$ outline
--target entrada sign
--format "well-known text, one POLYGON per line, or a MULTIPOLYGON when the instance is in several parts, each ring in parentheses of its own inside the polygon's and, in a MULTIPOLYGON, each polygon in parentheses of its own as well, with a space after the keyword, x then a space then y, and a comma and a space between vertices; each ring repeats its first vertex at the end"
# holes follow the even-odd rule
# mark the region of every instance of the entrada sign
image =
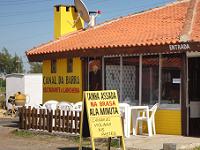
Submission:
POLYGON ((92 148, 92 149, 96 149, 94 147, 94 138, 103 138, 120 137, 120 138, 122 142, 122 146, 123 150, 125 149, 124 141, 123 136, 123 132, 121 118, 118 102, 117 90, 106 90, 104 91, 88 91, 84 92, 83 98, 84 106, 82 111, 81 124, 80 140, 80 145, 81 147, 82 139, 81 141, 82 136, 85 137, 82 133, 84 121, 86 122, 86 120, 89 127, 89 135, 91 136, 92 148), (87 112, 87 119, 83 120, 84 116, 87 112))
POLYGON ((172 50, 189 50, 190 49, 190 45, 188 44, 177 44, 173 45, 169 45, 169 49, 172 50))

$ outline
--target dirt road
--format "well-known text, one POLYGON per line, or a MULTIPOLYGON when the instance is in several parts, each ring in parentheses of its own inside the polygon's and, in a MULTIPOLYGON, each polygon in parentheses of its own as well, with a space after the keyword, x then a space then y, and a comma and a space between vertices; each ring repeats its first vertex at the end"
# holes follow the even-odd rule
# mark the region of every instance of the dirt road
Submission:
POLYGON ((75 149, 71 147, 78 147, 77 142, 74 142, 68 139, 58 137, 54 137, 46 135, 42 135, 35 136, 37 135, 30 136, 32 135, 26 136, 18 136, 10 132, 14 131, 13 130, 13 128, 5 127, 0 127, 0 150, 75 150, 75 149))
MULTIPOLYGON (((33 132, 17 132, 15 131, 17 128, 16 123, 17 125, 17 120, 3 120, 3 122, 0 118, 0 150, 78 150, 79 142, 79 138, 76 136, 67 136, 64 133, 65 137, 61 137, 57 136, 47 135, 42 132, 42 134, 40 134, 33 132), (4 127, 6 126, 13 126, 11 127, 4 127), (13 133, 14 130, 15 132, 13 133)), ((177 148, 177 149, 188 150, 193 150, 194 147, 199 147, 200 145, 200 138, 198 137, 188 137, 172 135, 158 135, 150 137, 146 136, 147 135, 144 135, 140 136, 131 136, 130 138, 126 138, 125 141, 127 150, 133 150, 137 149, 144 150, 142 149, 149 150, 159 150, 163 148, 163 144, 166 143, 172 143, 176 144, 177 148)), ((106 141, 102 142, 103 141, 100 142, 96 141, 95 144, 97 148, 101 150, 105 150, 107 149, 106 145, 106 141)), ((84 146, 88 147, 92 147, 89 140, 85 141, 84 146)), ((112 147, 111 150, 116 150, 119 148, 112 147)), ((87 148, 87 150, 92 150, 88 148, 87 148)), ((116 142, 115 145, 116 147, 116 142)))
MULTIPOLYGON (((74 136, 64 137, 50 135, 32 132, 29 132, 15 131, 18 130, 17 120, 4 119, 0 119, 0 150, 78 150, 79 142, 79 138, 78 136, 74 136)), ((98 141, 96 145, 98 147, 97 148, 102 150, 107 149, 107 148, 105 143, 98 144, 98 141)), ((89 140, 84 140, 86 141, 83 146, 87 147, 91 147, 90 142, 89 140)), ((91 148, 83 148, 83 150, 91 150, 91 148)), ((112 150, 116 149, 117 148, 112 148, 112 150)))

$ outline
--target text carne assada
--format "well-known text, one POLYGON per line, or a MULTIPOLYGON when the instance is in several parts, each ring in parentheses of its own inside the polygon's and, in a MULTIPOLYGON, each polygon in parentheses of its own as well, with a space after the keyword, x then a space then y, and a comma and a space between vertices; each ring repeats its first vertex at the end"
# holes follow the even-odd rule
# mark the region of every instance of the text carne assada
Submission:
POLYGON ((96 92, 97 93, 89 93, 87 94, 88 100, 104 100, 117 99, 117 94, 116 96, 115 92, 104 92, 100 93, 96 92))

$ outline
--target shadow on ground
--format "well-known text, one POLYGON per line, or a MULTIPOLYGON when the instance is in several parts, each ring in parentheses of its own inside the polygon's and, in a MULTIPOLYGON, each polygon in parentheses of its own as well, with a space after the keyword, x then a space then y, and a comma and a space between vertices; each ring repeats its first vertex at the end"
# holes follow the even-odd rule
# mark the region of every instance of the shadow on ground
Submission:
POLYGON ((0 122, 0 126, 6 127, 10 127, 17 128, 19 127, 19 119, 17 118, 14 118, 10 119, 1 119, 0 122))
POLYGON ((11 121, 7 124, 2 126, 7 127, 19 128, 19 121, 11 121))
MULTIPOLYGON (((58 150, 79 150, 79 147, 61 147, 63 148, 58 148, 58 150)), ((82 150, 92 150, 92 148, 82 147, 82 150)), ((94 150, 98 150, 100 149, 96 149, 94 150)))

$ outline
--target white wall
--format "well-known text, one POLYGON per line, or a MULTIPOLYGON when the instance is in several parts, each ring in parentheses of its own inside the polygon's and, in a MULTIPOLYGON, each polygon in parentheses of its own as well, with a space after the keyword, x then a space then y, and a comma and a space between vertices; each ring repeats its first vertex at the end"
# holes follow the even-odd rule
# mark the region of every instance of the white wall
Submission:
POLYGON ((9 97, 14 95, 15 93, 20 92, 24 93, 24 79, 22 74, 10 74, 12 75, 7 75, 6 78, 6 104, 7 106, 7 102, 9 97))
POLYGON ((11 75, 7 75, 6 80, 6 103, 7 107, 8 98, 11 96, 14 96, 15 93, 20 92, 26 95, 27 97, 26 96, 27 101, 27 105, 33 106, 36 105, 42 104, 42 94, 43 90, 42 85, 42 74, 24 74, 26 75, 20 74, 9 74, 11 75))
POLYGON ((42 90, 43 92, 42 87, 42 74, 28 74, 24 76, 25 82, 24 94, 27 95, 27 104, 32 106, 40 104, 42 104, 42 90))

